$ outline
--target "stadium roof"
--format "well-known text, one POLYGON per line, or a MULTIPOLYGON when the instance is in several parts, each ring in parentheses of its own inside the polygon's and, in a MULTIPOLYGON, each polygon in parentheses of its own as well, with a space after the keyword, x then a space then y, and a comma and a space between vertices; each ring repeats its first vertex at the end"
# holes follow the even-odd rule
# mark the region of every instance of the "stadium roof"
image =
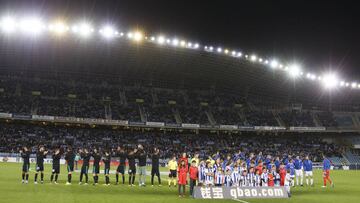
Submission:
POLYGON ((248 54, 230 49, 205 45, 176 38, 168 38, 162 35, 148 36, 140 31, 121 32, 110 26, 105 26, 96 31, 90 24, 82 23, 69 27, 59 22, 46 26, 34 18, 23 20, 16 24, 11 18, 5 18, 0 22, 3 33, 1 40, 0 55, 2 59, 1 69, 44 71, 69 72, 107 74, 118 77, 125 81, 134 78, 145 81, 149 84, 156 84, 167 87, 172 84, 177 87, 227 89, 245 96, 253 95, 271 97, 275 100, 286 101, 301 101, 305 99, 315 100, 315 102, 327 100, 330 93, 336 96, 330 98, 334 103, 338 97, 340 103, 351 103, 358 101, 352 90, 360 88, 356 82, 350 82, 340 81, 333 72, 326 75, 318 75, 306 72, 296 65, 285 65, 276 59, 262 58, 253 54, 248 54), (44 30, 56 33, 53 35, 40 35, 44 30), (66 31, 79 36, 69 35, 63 35, 66 31), (93 36, 96 32, 103 37, 93 36), (12 35, 17 29, 20 33, 12 35), (323 91, 330 88, 335 91, 323 91))

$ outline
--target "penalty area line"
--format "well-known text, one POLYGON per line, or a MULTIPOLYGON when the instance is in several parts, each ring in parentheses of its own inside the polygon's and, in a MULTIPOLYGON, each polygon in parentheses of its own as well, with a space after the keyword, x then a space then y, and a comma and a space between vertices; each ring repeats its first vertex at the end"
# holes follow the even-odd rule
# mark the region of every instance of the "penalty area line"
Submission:
POLYGON ((232 200, 244 203, 250 203, 248 202, 243 200, 237 199, 232 199, 232 200))

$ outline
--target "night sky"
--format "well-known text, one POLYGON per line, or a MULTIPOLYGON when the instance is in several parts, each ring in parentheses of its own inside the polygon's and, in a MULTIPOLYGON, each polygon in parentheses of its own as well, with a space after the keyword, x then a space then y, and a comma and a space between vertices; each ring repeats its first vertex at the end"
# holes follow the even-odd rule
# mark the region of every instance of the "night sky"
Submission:
POLYGON ((249 0, 245 1, 239 0, 175 0, 162 1, 158 0, 145 0, 141 1, 133 0, 114 0, 110 1, 92 0, 87 1, 79 0, 65 0, 61 1, 49 0, 26 0, 22 1, 12 0, 10 1, 1 1, 1 12, 17 15, 38 14, 46 19, 60 17, 70 21, 86 19, 95 24, 113 23, 120 29, 138 28, 148 33, 159 33, 169 36, 176 36, 199 42, 204 45, 217 45, 230 48, 238 48, 238 50, 263 56, 275 57, 284 61, 296 62, 302 64, 305 69, 320 73, 325 72, 330 69, 339 73, 343 78, 360 80, 360 13, 355 1, 288 0, 284 1, 268 0, 249 0))

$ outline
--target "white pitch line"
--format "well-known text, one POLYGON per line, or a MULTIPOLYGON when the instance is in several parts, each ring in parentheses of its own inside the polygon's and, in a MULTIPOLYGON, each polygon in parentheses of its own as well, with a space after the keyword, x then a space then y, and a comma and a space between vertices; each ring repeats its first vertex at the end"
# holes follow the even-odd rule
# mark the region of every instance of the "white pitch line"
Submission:
POLYGON ((250 203, 248 202, 243 200, 237 199, 232 199, 232 200, 244 203, 250 203))

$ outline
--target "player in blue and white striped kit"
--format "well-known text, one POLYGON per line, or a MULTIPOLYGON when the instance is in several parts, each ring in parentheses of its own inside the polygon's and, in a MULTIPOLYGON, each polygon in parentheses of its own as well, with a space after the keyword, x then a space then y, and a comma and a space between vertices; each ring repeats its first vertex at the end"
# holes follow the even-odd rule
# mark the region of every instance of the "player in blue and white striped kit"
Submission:
POLYGON ((299 186, 299 177, 300 179, 300 185, 303 186, 303 163, 299 156, 297 156, 294 162, 295 171, 296 181, 296 185, 299 186))
POLYGON ((252 166, 249 170, 249 173, 247 175, 248 186, 254 187, 255 185, 255 176, 254 169, 252 166))
POLYGON ((261 185, 261 178, 260 171, 258 170, 256 170, 255 177, 255 182, 254 180, 255 184, 255 187, 260 187, 261 185))
POLYGON ((199 178, 198 181, 198 185, 200 186, 204 185, 205 181, 205 165, 204 161, 201 161, 199 165, 198 172, 199 173, 198 178, 199 178))
POLYGON ((245 187, 249 186, 248 175, 247 170, 243 170, 245 171, 242 171, 242 174, 240 178, 240 185, 241 187, 245 187))
POLYGON ((310 185, 313 186, 314 186, 313 183, 313 165, 311 159, 310 161, 308 156, 306 156, 304 161, 303 164, 304 169, 305 173, 306 184, 308 187, 309 183, 309 178, 310 180, 310 185))
POLYGON ((235 187, 239 186, 240 180, 240 176, 241 176, 238 170, 238 167, 234 167, 234 168, 231 174, 231 184, 234 188, 235 187))
POLYGON ((214 184, 214 169, 211 164, 210 162, 206 162, 206 166, 204 170, 205 176, 205 185, 208 186, 213 186, 214 184))
POLYGON ((268 185, 268 178, 269 180, 268 173, 268 169, 267 171, 266 167, 263 167, 263 173, 261 175, 261 179, 262 183, 261 186, 263 187, 267 187, 268 185))
POLYGON ((221 167, 217 167, 217 169, 215 173, 215 186, 223 186, 225 181, 225 174, 223 172, 221 167))

